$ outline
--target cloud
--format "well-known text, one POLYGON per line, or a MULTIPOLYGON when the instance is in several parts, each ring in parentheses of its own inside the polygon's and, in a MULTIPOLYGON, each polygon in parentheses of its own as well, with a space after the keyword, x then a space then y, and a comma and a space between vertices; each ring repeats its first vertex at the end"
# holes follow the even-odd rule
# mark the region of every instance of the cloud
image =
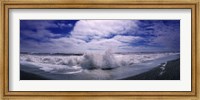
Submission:
POLYGON ((80 39, 85 41, 89 41, 93 39, 97 39, 106 38, 114 35, 125 34, 125 33, 135 29, 137 26, 137 21, 127 20, 79 20, 74 27, 74 29, 71 33, 72 37, 75 38, 80 39))
POLYGON ((48 38, 52 38, 61 37, 61 34, 57 34, 53 33, 49 30, 47 29, 50 28, 58 28, 58 25, 53 22, 55 21, 51 20, 21 20, 20 23, 20 34, 21 36, 19 37, 24 38, 28 38, 44 41, 42 40, 47 40, 48 38))
POLYGON ((26 37, 27 38, 39 39, 52 38, 63 36, 59 34, 55 34, 49 31, 50 30, 43 29, 41 30, 34 31, 30 30, 22 30, 21 32, 22 36, 26 37))
MULTIPOLYGON (((42 28, 38 28, 38 26, 32 26, 32 28, 36 27, 37 30, 21 30, 21 33, 27 37, 32 38, 43 40, 47 39, 49 41, 44 41, 40 42, 32 40, 22 40, 21 47, 22 51, 46 52, 51 52, 56 53, 54 52, 73 53, 83 53, 89 51, 104 51, 111 48, 115 52, 136 52, 140 51, 141 52, 152 51, 179 50, 180 42, 180 30, 179 21, 175 24, 173 20, 171 23, 162 21, 149 21, 127 20, 78 20, 75 25, 68 23, 58 23, 46 22, 42 24, 38 21, 42 28), (64 28, 73 27, 68 36, 64 36, 59 34, 55 34, 48 30, 49 27, 60 28, 64 28)), ((29 29, 28 27, 24 29, 29 29)), ((34 25, 36 25, 36 21, 35 23, 34 25)))
POLYGON ((114 39, 121 42, 128 43, 132 43, 137 42, 141 40, 143 40, 143 38, 138 36, 126 36, 118 35, 113 38, 114 39))
POLYGON ((161 21, 157 22, 154 26, 154 33, 156 36, 157 37, 152 39, 152 41, 148 44, 152 44, 154 45, 156 44, 162 46, 162 47, 167 49, 170 50, 179 50, 180 48, 180 22, 178 21, 167 21, 167 23, 166 25, 166 21, 161 21))
POLYGON ((35 30, 50 28, 56 28, 59 26, 55 24, 53 20, 52 21, 50 20, 21 20, 20 23, 21 27, 20 25, 20 28, 25 29, 37 29, 35 30))
POLYGON ((70 23, 57 23, 57 25, 61 28, 65 28, 72 27, 74 26, 70 23))

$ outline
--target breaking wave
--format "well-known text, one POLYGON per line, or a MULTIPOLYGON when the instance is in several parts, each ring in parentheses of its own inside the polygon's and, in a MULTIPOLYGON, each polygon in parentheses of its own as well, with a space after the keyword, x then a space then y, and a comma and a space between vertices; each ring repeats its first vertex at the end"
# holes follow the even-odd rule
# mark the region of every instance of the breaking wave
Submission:
POLYGON ((66 74, 70 74, 79 73, 85 70, 89 70, 98 69, 107 70, 114 69, 120 67, 130 67, 134 65, 134 64, 141 63, 147 61, 152 60, 170 55, 174 55, 176 53, 159 53, 139 54, 114 54, 111 50, 107 50, 107 51, 101 53, 87 52, 82 55, 43 55, 25 54, 21 54, 20 57, 20 62, 23 66, 25 64, 33 65, 47 72, 53 73, 66 74))
POLYGON ((113 69, 112 68, 120 67, 119 66, 115 57, 113 53, 109 50, 108 50, 106 51, 104 52, 106 53, 85 53, 82 58, 80 62, 81 67, 87 69, 94 69, 99 68, 104 69, 109 68, 113 69))

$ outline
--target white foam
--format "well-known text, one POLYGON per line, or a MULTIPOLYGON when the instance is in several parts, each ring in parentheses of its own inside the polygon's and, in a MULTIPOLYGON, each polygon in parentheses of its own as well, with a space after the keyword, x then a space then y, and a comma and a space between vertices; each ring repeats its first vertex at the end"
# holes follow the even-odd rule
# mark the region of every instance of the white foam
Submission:
POLYGON ((114 54, 109 50, 102 53, 85 53, 85 54, 81 56, 74 55, 68 56, 70 55, 62 55, 64 56, 58 55, 41 55, 21 54, 20 57, 20 62, 22 65, 25 64, 34 65, 34 67, 38 67, 40 70, 44 70, 46 72, 61 74, 72 74, 79 73, 83 71, 83 69, 111 69, 119 67, 125 68, 123 67, 132 67, 136 64, 142 63, 156 59, 171 55, 175 55, 178 53, 154 53, 128 54, 114 54))

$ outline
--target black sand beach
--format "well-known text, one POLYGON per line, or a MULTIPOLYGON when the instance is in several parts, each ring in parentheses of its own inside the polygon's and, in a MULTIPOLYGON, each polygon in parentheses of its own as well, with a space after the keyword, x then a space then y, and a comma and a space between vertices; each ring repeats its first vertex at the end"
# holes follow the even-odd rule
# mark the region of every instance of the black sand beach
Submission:
POLYGON ((123 80, 180 80, 180 59, 176 59, 178 60, 169 61, 165 67, 165 70, 162 71, 161 65, 147 72, 134 76, 122 79, 123 80))
POLYGON ((30 73, 20 70, 20 80, 48 80, 48 79, 38 75, 30 73))

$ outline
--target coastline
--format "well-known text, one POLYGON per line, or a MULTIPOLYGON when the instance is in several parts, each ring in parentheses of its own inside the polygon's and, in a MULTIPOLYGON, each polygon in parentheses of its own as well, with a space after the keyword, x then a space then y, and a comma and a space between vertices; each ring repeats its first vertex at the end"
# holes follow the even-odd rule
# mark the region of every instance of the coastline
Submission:
MULTIPOLYGON (((136 75, 127 77, 128 78, 117 79, 120 80, 180 80, 180 59, 178 59, 174 60, 168 61, 165 67, 165 70, 163 71, 162 68, 161 68, 162 66, 160 65, 146 72, 136 75), (163 73, 164 74, 160 75, 162 71, 163 73)), ((49 79, 38 74, 31 73, 26 71, 20 70, 20 80, 51 80, 53 79, 49 79)), ((70 79, 65 79, 68 80, 72 80, 70 79)), ((56 74, 53 75, 57 76, 56 74)), ((64 74, 63 77, 65 76, 64 74)), ((37 71, 39 71, 38 69, 37 71)))
POLYGON ((122 80, 180 80, 180 59, 175 59, 177 60, 168 61, 166 66, 165 67, 164 71, 162 65, 159 66, 152 69, 152 70, 142 73, 138 75, 133 76, 121 79, 122 80))

